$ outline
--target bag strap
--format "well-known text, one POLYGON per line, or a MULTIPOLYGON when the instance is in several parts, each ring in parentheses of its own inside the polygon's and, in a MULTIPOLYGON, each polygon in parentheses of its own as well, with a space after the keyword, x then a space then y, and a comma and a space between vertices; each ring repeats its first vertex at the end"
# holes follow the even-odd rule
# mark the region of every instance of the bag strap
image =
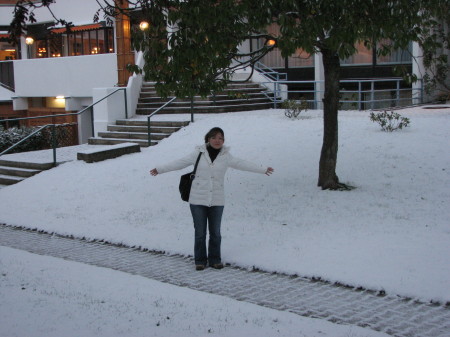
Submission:
POLYGON ((203 152, 200 152, 196 161, 193 172, 192 171, 192 175, 195 175, 199 161, 201 157, 202 153, 203 152))

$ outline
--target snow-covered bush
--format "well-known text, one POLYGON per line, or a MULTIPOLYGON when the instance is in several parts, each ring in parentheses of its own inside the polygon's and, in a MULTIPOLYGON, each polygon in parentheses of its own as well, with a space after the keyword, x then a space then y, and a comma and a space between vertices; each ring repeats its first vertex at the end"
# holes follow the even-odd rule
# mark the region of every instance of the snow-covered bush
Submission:
MULTIPOLYGON (((15 144, 29 135, 36 130, 33 128, 16 128, 16 127, 5 130, 1 125, 0 127, 0 152, 2 152, 11 146, 15 144)), ((8 153, 13 153, 29 151, 38 150, 42 149, 42 144, 44 140, 41 132, 38 132, 23 143, 19 145, 8 153)))
POLYGON ((299 101, 295 100, 286 100, 282 102, 281 107, 286 110, 285 111, 285 116, 292 119, 297 119, 302 111, 306 111, 308 106, 308 102, 303 99, 299 101))
POLYGON ((383 131, 387 131, 391 132, 395 130, 402 129, 410 125, 410 121, 407 117, 403 117, 398 113, 394 112, 393 110, 389 111, 385 111, 376 113, 372 112, 370 114, 370 120, 378 123, 381 127, 383 131))

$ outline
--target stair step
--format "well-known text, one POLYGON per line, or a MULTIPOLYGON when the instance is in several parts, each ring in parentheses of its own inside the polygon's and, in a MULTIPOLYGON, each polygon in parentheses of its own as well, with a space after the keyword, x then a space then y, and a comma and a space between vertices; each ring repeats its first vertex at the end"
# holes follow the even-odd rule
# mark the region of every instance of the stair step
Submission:
MULTIPOLYGON (((148 138, 148 133, 136 132, 111 132, 105 131, 107 132, 100 132, 98 133, 98 137, 102 138, 106 138, 127 139, 132 140, 136 139, 147 140, 148 138)), ((168 137, 169 135, 170 134, 155 133, 151 133, 151 138, 155 140, 160 140, 168 137)))
MULTIPOLYGON (((263 97, 247 99, 246 98, 236 99, 222 99, 214 101, 212 100, 203 100, 195 101, 194 107, 201 107, 206 106, 210 107, 233 106, 239 106, 244 104, 265 103, 270 103, 267 97, 263 97)), ((148 106, 159 108, 161 105, 161 103, 155 101, 149 102, 145 100, 140 100, 137 106, 140 108, 148 106)), ((192 103, 185 101, 174 101, 164 109, 171 107, 176 106, 190 107, 192 103)))
MULTIPOLYGON (((256 88, 261 87, 258 83, 250 82, 232 82, 234 83, 230 83, 225 87, 228 88, 256 88)), ((151 88, 155 89, 155 84, 150 82, 143 82, 142 87, 143 88, 151 88)))
POLYGON ((11 176, 24 177, 30 177, 42 171, 40 170, 23 168, 8 166, 0 166, 0 174, 11 176))
MULTIPOLYGON (((269 102, 270 103, 262 103, 248 104, 234 105, 212 106, 194 107, 194 113, 221 113, 239 111, 244 111, 264 109, 269 109, 273 107, 273 103, 269 102)), ((189 113, 191 107, 173 107, 169 106, 164 109, 164 113, 169 114, 182 114, 189 113)), ((157 109, 147 108, 136 108, 136 114, 143 115, 149 115, 157 109)))
MULTIPOLYGON (((150 127, 176 127, 180 128, 189 125, 190 121, 151 121, 150 125, 152 126, 150 127)), ((142 120, 124 119, 120 119, 122 120, 117 120, 116 123, 118 125, 141 126, 147 126, 147 120, 142 120)))
POLYGON ((53 163, 39 163, 29 162, 15 161, 2 159, 0 162, 0 185, 11 185, 22 181, 27 178, 35 175, 41 172, 41 171, 49 169, 53 167, 53 163))
POLYGON ((53 162, 44 163, 24 162, 20 161, 4 160, 0 160, 0 166, 4 166, 21 168, 26 169, 45 170, 49 169, 53 167, 53 162))
POLYGON ((26 178, 22 177, 21 177, 6 175, 0 174, 0 184, 5 185, 11 185, 22 181, 26 178))
MULTIPOLYGON (((260 92, 246 93, 239 95, 232 95, 224 94, 213 96, 208 96, 207 98, 195 97, 194 99, 195 105, 199 102, 212 102, 233 101, 240 100, 247 101, 255 99, 268 99, 268 97, 273 97, 273 93, 264 91, 258 91, 260 92)), ((139 103, 144 102, 149 102, 151 103, 156 102, 161 105, 167 101, 155 96, 151 95, 149 96, 145 94, 141 94, 139 99, 139 103)), ((191 104, 189 100, 176 99, 171 105, 181 102, 187 103, 191 104)))
MULTIPOLYGON (((112 145, 126 143, 136 143, 140 145, 142 147, 148 147, 148 140, 132 139, 103 138, 99 137, 92 137, 88 139, 88 144, 95 145, 112 145)), ((152 146, 157 144, 157 142, 152 140, 151 144, 152 146)))
MULTIPOLYGON (((137 125, 108 125, 106 130, 113 132, 130 132, 147 133, 148 129, 147 125, 141 125, 143 126, 137 125)), ((151 133, 159 133, 170 134, 179 130, 179 128, 177 127, 151 127, 150 130, 151 133)))
MULTIPOLYGON (((216 93, 215 97, 216 96, 227 96, 234 95, 238 93, 247 94, 256 94, 267 91, 267 89, 262 87, 251 87, 247 88, 228 88, 220 92, 216 93)), ((148 89, 143 88, 142 90, 141 88, 141 97, 146 96, 150 97, 151 98, 159 98, 161 102, 165 102, 169 101, 169 100, 174 97, 163 98, 159 97, 157 92, 154 90, 147 88, 148 89)), ((195 101, 196 100, 201 99, 201 96, 194 96, 195 101)), ((212 97, 215 95, 210 95, 206 97, 212 97)))

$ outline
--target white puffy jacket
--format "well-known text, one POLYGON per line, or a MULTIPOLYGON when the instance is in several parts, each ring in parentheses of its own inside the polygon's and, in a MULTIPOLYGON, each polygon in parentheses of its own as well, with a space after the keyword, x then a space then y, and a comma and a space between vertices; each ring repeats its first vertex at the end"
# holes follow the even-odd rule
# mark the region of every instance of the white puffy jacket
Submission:
POLYGON ((202 153, 191 189, 189 201, 189 204, 209 206, 224 206, 224 179, 226 171, 229 167, 240 170, 265 174, 267 169, 260 165, 254 164, 248 161, 233 157, 229 152, 229 148, 224 146, 216 158, 213 163, 211 160, 205 144, 200 146, 196 147, 195 151, 187 156, 164 165, 155 167, 159 174, 182 169, 191 165, 194 165, 200 152, 202 153))

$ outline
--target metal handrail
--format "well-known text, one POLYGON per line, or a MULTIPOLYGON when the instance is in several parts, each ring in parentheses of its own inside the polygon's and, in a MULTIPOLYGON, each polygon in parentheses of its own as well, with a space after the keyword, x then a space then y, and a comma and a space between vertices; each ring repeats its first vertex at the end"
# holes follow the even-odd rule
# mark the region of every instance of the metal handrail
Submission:
POLYGON ((148 146, 151 146, 151 133, 150 122, 150 118, 161 111, 174 101, 177 97, 174 97, 171 99, 153 112, 149 115, 147 117, 147 121, 148 139, 148 146))
POLYGON ((287 78, 287 73, 285 73, 279 72, 275 70, 260 62, 256 62, 255 65, 255 69, 258 71, 267 78, 278 81, 281 80, 286 80, 287 78), (272 75, 276 75, 277 76, 272 76, 272 75))
MULTIPOLYGON (((382 79, 366 79, 344 80, 339 81, 341 84, 350 83, 358 84, 358 88, 353 90, 342 90, 342 92, 353 94, 351 93, 357 94, 358 98, 353 100, 340 100, 340 103, 354 103, 358 105, 358 109, 362 110, 362 104, 369 104, 373 110, 375 102, 386 102, 394 100, 392 99, 381 98, 377 99, 375 97, 375 93, 389 92, 395 89, 396 93, 396 97, 393 99, 398 103, 407 100, 415 99, 423 101, 423 86, 420 88, 400 88, 400 83, 404 80, 401 78, 384 78, 382 79), (396 84, 395 88, 387 89, 375 89, 375 83, 379 83, 381 82, 395 82, 396 84), (411 91, 411 98, 404 98, 400 97, 400 92, 407 92, 411 91), (370 83, 370 88, 364 90, 361 86, 365 83, 370 83), (366 93, 370 93, 370 99, 363 99, 362 95, 366 93), (419 97, 414 97, 414 93, 419 93, 419 97)), ((302 84, 312 84, 315 88, 311 90, 287 90, 287 93, 293 93, 314 94, 314 100, 307 100, 316 107, 318 103, 317 94, 323 93, 324 90, 318 89, 317 85, 325 81, 297 81, 279 80, 277 85, 302 84)), ((277 94, 281 93, 281 89, 278 88, 273 97, 268 96, 274 104, 281 102, 282 100, 277 94)), ((267 87, 268 84, 272 85, 276 88, 273 81, 269 81, 260 83, 267 87)))
POLYGON ((56 144, 57 146, 56 138, 56 134, 55 130, 56 124, 48 124, 43 126, 42 126, 27 136, 0 153, 0 156, 2 156, 27 140, 43 130, 48 127, 52 127, 52 139, 53 159, 53 166, 57 166, 56 157, 56 144))
MULTIPOLYGON (((280 88, 280 81, 287 81, 287 73, 282 73, 275 70, 260 62, 255 63, 255 69, 259 72, 266 78, 271 82, 269 82, 273 87, 273 91, 274 95, 272 99, 272 97, 266 93, 263 94, 274 103, 274 108, 277 108, 278 98, 281 91, 280 88)), ((269 90, 271 89, 267 86, 264 86, 269 90)))
MULTIPOLYGON (((61 114, 41 116, 27 117, 0 120, 0 122, 5 122, 25 120, 39 119, 59 117, 76 115, 80 115, 86 111, 115 93, 121 90, 124 90, 125 113, 125 117, 128 118, 128 110, 127 101, 126 88, 119 88, 114 91, 110 93, 102 98, 79 111, 74 113, 61 114)), ((0 156, 5 154, 14 148, 21 143, 26 139, 43 129, 52 125, 54 126, 57 124, 47 124, 41 128, 31 134, 12 146, 1 153, 0 152, 0 156)), ((94 117, 92 111, 91 118, 92 136, 94 136, 94 117)), ((54 141, 53 143, 54 161, 54 165, 56 165, 56 146, 54 141)))

